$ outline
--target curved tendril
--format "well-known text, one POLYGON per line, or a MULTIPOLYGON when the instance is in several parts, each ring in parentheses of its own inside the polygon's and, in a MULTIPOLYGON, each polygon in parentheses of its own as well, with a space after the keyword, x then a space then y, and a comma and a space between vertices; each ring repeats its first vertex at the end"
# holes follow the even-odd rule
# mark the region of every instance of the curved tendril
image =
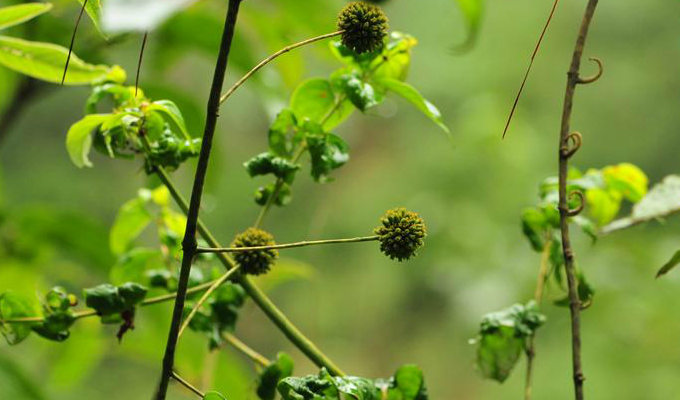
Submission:
POLYGON ((568 135, 563 146, 562 150, 562 154, 566 159, 570 158, 581 148, 583 139, 581 133, 575 131, 568 135))
POLYGON ((579 205, 574 209, 568 209, 566 214, 570 217, 574 217, 579 215, 584 209, 586 201, 585 196, 580 190, 576 190, 571 192, 570 191, 569 198, 573 198, 575 196, 579 198, 579 205))
POLYGON ((602 60, 596 57, 590 57, 589 60, 594 62, 596 63, 598 67, 598 71, 595 75, 588 77, 584 78, 578 77, 577 79, 577 83, 580 84, 588 84, 593 83, 600 79, 604 72, 604 69, 602 60))

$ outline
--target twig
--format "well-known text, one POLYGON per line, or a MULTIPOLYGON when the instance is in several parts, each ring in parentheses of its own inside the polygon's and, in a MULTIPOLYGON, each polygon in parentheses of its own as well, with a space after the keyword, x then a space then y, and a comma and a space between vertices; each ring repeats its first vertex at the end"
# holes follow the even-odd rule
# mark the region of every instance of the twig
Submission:
POLYGON ((145 50, 148 37, 148 32, 147 30, 144 34, 140 51, 137 68, 135 82, 135 97, 138 97, 137 96, 139 85, 140 74, 142 66, 144 52, 145 50))
MULTIPOLYGON (((345 376, 344 372, 292 323, 276 306, 251 280, 239 274, 236 279, 244 288, 250 297, 267 316, 297 348, 319 367, 325 367, 333 376, 345 376)), ((177 204, 185 213, 189 210, 188 204, 164 169, 156 166, 156 172, 160 179, 166 186, 177 204)), ((198 231, 207 243, 212 247, 218 248, 222 246, 199 217, 198 222, 198 231)), ((235 268, 236 264, 226 253, 216 253, 217 257, 227 270, 235 268)))
POLYGON ((163 361, 163 369, 156 399, 165 400, 169 379, 173 371, 174 359, 180 325, 182 320, 185 299, 191 267, 197 246, 196 234, 197 230, 197 224, 204 184, 206 175, 218 116, 220 95, 223 85, 241 0, 229 0, 229 4, 210 94, 208 102, 205 128, 189 206, 187 216, 187 224, 182 244, 183 248, 183 254, 178 285, 178 292, 173 312, 173 316, 163 361))
POLYGON ((62 78, 61 85, 64 85, 65 80, 67 73, 70 60, 72 53, 77 32, 79 25, 86 7, 88 0, 84 0, 75 24, 71 40, 67 57, 65 64, 62 78))
POLYGON ((270 363, 268 359, 254 350, 230 333, 224 332, 221 335, 223 339, 230 343, 232 346, 247 356, 253 361, 263 367, 267 367, 270 363))
MULTIPOLYGON (((540 268, 534 295, 534 300, 539 307, 542 302, 543 292, 548 271, 548 267, 551 247, 552 247, 552 240, 547 239, 541 254, 540 268)), ((525 381, 525 400, 530 400, 532 396, 532 386, 534 361, 536 353, 535 350, 535 339, 536 333, 535 333, 529 337, 525 345, 525 353, 527 357, 527 361, 525 381)))
POLYGON ((360 237, 344 239, 317 240, 313 241, 305 241, 293 243, 266 246, 244 247, 218 248, 205 248, 201 247, 197 248, 197 253, 219 253, 242 252, 259 250, 280 249, 284 249, 302 247, 317 245, 365 242, 379 240, 379 236, 375 235, 374 236, 360 237))
POLYGON ((184 321, 178 333, 178 337, 180 337, 188 326, 195 315, 210 296, 214 291, 230 278, 233 274, 239 270, 238 265, 237 267, 230 269, 211 285, 202 296, 191 311, 190 313, 184 321))
POLYGON ((173 371, 171 375, 172 378, 195 394, 202 398, 206 395, 180 376, 175 372, 173 371))
POLYGON ((503 138, 505 138, 520 98, 527 81, 529 75, 533 66, 535 58, 540 48, 542 42, 553 17, 557 6, 560 0, 555 0, 552 8, 548 18, 533 52, 527 69, 524 76, 519 90, 514 101, 511 111, 505 126, 503 134, 503 138))
POLYGON ((253 75, 263 67, 280 56, 297 48, 309 44, 322 40, 340 35, 344 31, 338 31, 322 35, 312 38, 287 46, 266 58, 247 73, 228 90, 220 99, 220 104, 224 103, 235 91, 253 75))
POLYGON ((576 400, 583 400, 584 396, 583 390, 584 376, 582 368, 580 321, 581 304, 578 293, 578 284, 575 271, 574 260, 574 254, 571 244, 569 230, 569 217, 573 215, 573 210, 569 210, 568 201, 567 184, 569 159, 575 153, 569 149, 570 135, 570 123, 576 86, 581 83, 585 83, 579 76, 582 56, 588 33, 597 4, 599 0, 589 0, 586 9, 577 39, 568 73, 559 143, 559 205, 562 245, 569 292, 571 319, 573 374, 574 387, 576 400))

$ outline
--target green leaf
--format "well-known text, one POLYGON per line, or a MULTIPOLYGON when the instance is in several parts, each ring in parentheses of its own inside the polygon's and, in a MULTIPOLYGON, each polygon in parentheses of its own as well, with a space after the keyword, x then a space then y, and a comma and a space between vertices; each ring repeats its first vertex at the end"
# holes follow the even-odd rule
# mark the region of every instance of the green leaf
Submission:
POLYGON ((345 74, 340 77, 344 91, 346 95, 355 107, 364 112, 368 109, 377 105, 383 100, 383 96, 376 92, 376 91, 370 83, 366 82, 359 77, 355 72, 354 74, 345 74))
POLYGON ((538 252, 542 252, 544 247, 545 237, 547 227, 548 227, 544 213, 535 208, 527 208, 522 213, 521 220, 523 233, 530 243, 533 249, 538 252))
POLYGON ((290 106, 298 121, 302 121, 307 119, 318 124, 323 122, 323 128, 329 130, 338 125, 352 114, 353 107, 349 101, 342 101, 338 106, 337 102, 341 100, 338 94, 334 93, 331 83, 325 79, 317 78, 308 80, 298 86, 291 97, 290 106))
POLYGON ((658 278, 666 274, 672 270, 674 268, 679 265, 680 265, 680 251, 679 249, 668 262, 661 267, 656 276, 656 278, 658 278))
POLYGON ((209 391, 211 392, 206 392, 204 395, 203 400, 227 400, 225 396, 224 397, 221 393, 214 391, 209 391))
POLYGON ((322 368, 318 375, 310 375, 306 377, 289 377, 280 381, 277 388, 283 400, 340 400, 340 396, 337 388, 332 378, 325 368, 322 368))
MULTIPOLYGON (((105 39, 109 36, 104 33, 101 27, 100 23, 102 16, 102 6, 100 0, 88 0, 86 5, 85 10, 87 14, 90 18, 97 30, 105 39)), ((77 0, 82 5, 85 0, 77 0)))
POLYGON ((390 392, 398 391, 401 395, 396 397, 401 400, 427 400, 428 397, 423 374, 419 367, 415 365, 404 365, 398 369, 393 378, 393 388, 390 388, 390 392))
POLYGON ((269 148, 274 155, 286 158, 290 158, 297 144, 301 141, 301 137, 297 132, 297 120, 293 111, 289 109, 283 109, 277 116, 270 128, 268 137, 269 141, 269 148))
POLYGON ((136 283, 130 282, 117 287, 110 284, 104 284, 84 290, 84 295, 87 307, 94 309, 98 315, 105 317, 114 316, 123 311, 132 309, 138 304, 142 302, 148 290, 143 286, 136 283))
POLYGON ((535 330, 545 322, 545 317, 538 312, 535 302, 531 301, 525 306, 517 304, 501 311, 488 314, 484 316, 480 325, 480 336, 473 342, 477 344, 477 359, 476 366, 485 378, 501 382, 505 381, 517 362, 524 347, 525 339, 534 335, 535 330))
MULTIPOLYGON (((4 36, 0 36, 0 64, 15 71, 34 78, 55 83, 60 83, 62 79, 64 68, 69 49, 49 43, 28 41, 4 36)), ((73 54, 70 59, 69 68, 64 84, 69 85, 80 85, 94 83, 107 77, 112 69, 104 65, 96 65, 88 64, 73 54)))
POLYGON ((184 119, 181 112, 175 103, 169 100, 159 100, 154 102, 148 107, 148 111, 158 111, 172 123, 179 128, 180 132, 188 139, 191 139, 191 135, 189 133, 184 119))
POLYGON ((252 158, 245 163, 244 166, 251 177, 263 175, 271 174, 289 183, 293 181, 295 174, 300 168, 300 166, 280 157, 276 156, 269 152, 264 152, 252 158))
POLYGON ((656 219, 663 218, 675 213, 680 212, 680 176, 676 175, 669 175, 662 182, 654 186, 650 192, 639 202, 633 206, 632 214, 628 217, 617 220, 606 226, 600 232, 604 234, 627 228, 634 225, 656 219))
POLYGON ((276 389, 279 381, 292 375, 294 364, 293 360, 288 354, 281 352, 277 354, 276 361, 267 366, 261 374, 258 383, 256 391, 259 398, 263 400, 274 400, 276 396, 276 389))
MULTIPOLYGON (((35 302, 28 299, 18 294, 11 292, 5 292, 0 295, 0 319, 4 320, 39 316, 35 302)), ((15 345, 20 343, 30 335, 33 324, 29 323, 0 323, 0 332, 5 338, 9 345, 15 345)))
POLYGON ((331 171, 344 165, 349 159, 349 147, 343 139, 330 133, 324 134, 312 134, 307 136, 307 142, 312 164, 311 173, 315 181, 322 183, 330 182, 333 179, 329 177, 331 171))
POLYGON ((399 32, 393 32, 389 35, 391 40, 385 47, 382 54, 372 62, 368 69, 369 71, 373 71, 371 75, 376 79, 385 78, 392 78, 403 82, 407 77, 411 61, 411 49, 417 45, 417 40, 412 36, 399 32))
POLYGON ((349 377, 334 377, 333 379, 339 392, 346 394, 357 400, 379 400, 382 398, 382 394, 380 390, 373 381, 365 378, 348 376, 349 377))
POLYGON ((572 218, 571 217, 571 221, 581 228, 581 229, 587 236, 591 238, 592 242, 595 243, 598 238, 596 225, 593 221, 588 218, 579 215, 572 218))
POLYGON ((0 30, 23 23, 40 15, 47 12, 52 9, 52 3, 27 3, 18 5, 4 7, 0 8, 0 30))
POLYGON ((123 254, 129 247, 131 243, 148 225, 152 221, 153 216, 146 207, 146 201, 141 198, 135 198, 123 204, 118 213, 110 232, 110 248, 112 252, 117 255, 123 254))
POLYGON ((66 146, 72 162, 79 168, 88 167, 93 167, 88 157, 92 142, 92 138, 91 134, 93 130, 101 125, 113 116, 111 114, 90 114, 85 117, 71 126, 67 134, 66 141, 66 146))
POLYGON ((465 50, 474 44, 478 35, 484 10, 484 4, 483 0, 454 0, 457 2, 468 28, 468 36, 464 43, 458 46, 458 50, 465 50))
POLYGON ((450 133, 449 129, 444 123, 440 111, 431 103, 422 97, 422 95, 412 86, 408 84, 392 78, 384 78, 375 80, 378 84, 400 96, 411 103, 424 114, 438 125, 442 130, 448 134, 450 133))

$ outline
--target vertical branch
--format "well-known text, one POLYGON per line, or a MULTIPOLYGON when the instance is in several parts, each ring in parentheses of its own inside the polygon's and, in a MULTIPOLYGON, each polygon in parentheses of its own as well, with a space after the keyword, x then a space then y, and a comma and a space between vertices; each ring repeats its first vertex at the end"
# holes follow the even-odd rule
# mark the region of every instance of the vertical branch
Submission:
POLYGON ((203 190, 220 104, 220 97, 224 81, 232 41, 241 0, 229 0, 228 9, 212 84, 207 109, 206 123, 187 216, 187 224, 182 244, 183 248, 183 254, 173 315, 163 362, 161 379, 156 397, 157 400, 165 400, 169 381, 173 372, 174 358, 183 312, 191 265, 197 249, 197 224, 203 190))
MULTIPOLYGON (((574 256, 569 233, 568 219, 578 213, 581 210, 570 210, 568 204, 568 196, 573 195, 567 193, 567 183, 569 160, 578 148, 579 141, 574 141, 575 147, 570 150, 570 142, 576 137, 570 133, 570 122, 573 106, 573 100, 576 86, 581 83, 587 83, 579 77, 582 56, 588 33, 597 4, 599 0, 589 0, 587 5, 574 50, 568 76, 560 134, 559 149, 559 205, 562 245, 569 292, 571 320, 573 371, 573 376, 576 400, 584 400, 583 383, 585 379, 582 368, 580 322, 581 303, 577 291, 577 282, 574 263, 574 256)), ((580 196, 582 202, 584 197, 580 196)))

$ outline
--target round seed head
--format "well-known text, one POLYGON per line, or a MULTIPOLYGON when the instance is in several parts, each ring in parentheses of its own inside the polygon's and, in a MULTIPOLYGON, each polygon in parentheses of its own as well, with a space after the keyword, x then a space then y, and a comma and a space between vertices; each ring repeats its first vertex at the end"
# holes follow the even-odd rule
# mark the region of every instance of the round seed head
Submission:
MULTIPOLYGON (((253 250, 237 252, 234 253, 234 258, 240 267, 242 272, 249 275, 260 275, 268 272, 278 257, 278 251, 271 249, 265 250, 253 250)), ((265 231, 254 228, 249 228, 244 232, 237 235, 232 243, 232 247, 249 247, 272 246, 276 244, 272 235, 265 231)))
POLYGON ((380 248, 383 253, 392 259, 396 259, 400 261, 407 260, 414 256, 419 248, 423 246, 426 233, 426 228, 423 220, 418 214, 408 211, 402 207, 387 211, 381 219, 381 225, 374 230, 375 234, 379 236, 379 240, 381 244, 380 248))
POLYGON ((381 8, 375 5, 362 2, 352 2, 345 6, 340 13, 338 19, 338 29, 343 31, 341 38, 344 45, 359 54, 373 51, 382 47, 388 30, 388 20, 381 8))

